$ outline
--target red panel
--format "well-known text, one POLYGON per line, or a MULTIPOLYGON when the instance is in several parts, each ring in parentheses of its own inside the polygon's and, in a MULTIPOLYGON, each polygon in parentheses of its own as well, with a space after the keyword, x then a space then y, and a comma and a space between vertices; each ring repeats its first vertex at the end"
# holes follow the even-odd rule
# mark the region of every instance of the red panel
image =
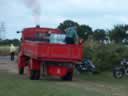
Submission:
POLYGON ((50 52, 49 54, 50 47, 46 45, 42 45, 44 44, 40 45, 39 43, 38 48, 39 48, 38 51, 38 56, 41 57, 49 57, 49 56, 50 52))
POLYGON ((78 45, 67 45, 55 44, 41 43, 29 41, 27 41, 23 43, 23 51, 25 55, 26 53, 26 55, 38 58, 42 58, 43 60, 48 59, 46 60, 50 59, 50 60, 54 59, 55 61, 55 58, 57 62, 59 60, 63 61, 61 60, 67 61, 65 60, 71 61, 69 60, 74 61, 72 60, 77 61, 83 60, 82 59, 83 55, 83 51, 82 46, 78 45))
POLYGON ((23 43, 23 50, 24 54, 30 55, 33 56, 37 56, 38 58, 38 48, 37 43, 29 41, 27 41, 23 43))
POLYGON ((68 71, 68 68, 67 67, 59 66, 48 66, 47 71, 48 74, 54 76, 58 76, 62 77, 66 75, 68 71))
POLYGON ((25 58, 24 56, 19 56, 18 59, 18 68, 24 68, 25 66, 25 61, 26 63, 25 58))
POLYGON ((82 60, 83 58, 83 48, 81 47, 75 46, 77 47, 74 46, 71 51, 72 53, 72 57, 71 55, 72 58, 82 60))
POLYGON ((51 46, 50 54, 52 58, 70 58, 71 54, 71 51, 70 47, 66 46, 61 45, 63 46, 59 45, 53 45, 55 46, 51 46))
MULTIPOLYGON (((23 39, 22 48, 22 52, 25 52, 22 54, 28 55, 26 56, 31 56, 33 58, 40 58, 44 60, 46 59, 49 60, 47 59, 52 60, 56 60, 56 61, 60 60, 63 61, 61 60, 68 61, 74 61, 72 60, 77 61, 82 60, 82 56, 83 54, 82 52, 83 50, 81 45, 77 45, 73 44, 75 45, 59 44, 52 44, 41 42, 40 43, 36 41, 24 41, 23 39)), ((24 29, 23 34, 23 38, 26 37, 24 38, 31 37, 29 38, 34 38, 35 34, 38 32, 46 33, 47 32, 50 30, 52 31, 50 32, 56 33, 60 33, 58 34, 62 33, 61 31, 57 29, 47 28, 38 28, 34 27, 36 28, 28 28, 24 29)))
POLYGON ((32 27, 34 28, 26 28, 23 30, 22 39, 27 38, 34 38, 36 33, 38 32, 43 33, 47 33, 51 30, 52 33, 57 33, 61 34, 62 33, 59 29, 45 28, 38 28, 34 27, 36 28, 32 27))
POLYGON ((31 69, 34 70, 38 70, 36 71, 40 70, 40 61, 35 59, 31 59, 30 66, 31 69))

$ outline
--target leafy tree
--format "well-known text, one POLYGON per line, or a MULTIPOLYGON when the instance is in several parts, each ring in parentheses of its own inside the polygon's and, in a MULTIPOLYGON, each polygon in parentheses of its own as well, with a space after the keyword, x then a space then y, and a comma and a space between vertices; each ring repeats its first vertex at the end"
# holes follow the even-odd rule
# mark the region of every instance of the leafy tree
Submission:
POLYGON ((92 35, 93 31, 92 33, 92 28, 90 26, 86 25, 80 25, 78 28, 78 33, 80 37, 86 40, 87 38, 88 40, 88 36, 91 35, 92 35))
POLYGON ((113 40, 117 43, 123 43, 121 42, 125 39, 128 39, 128 34, 126 34, 126 32, 128 29, 128 25, 115 25, 117 26, 113 26, 115 27, 111 30, 110 35, 111 40, 113 40))
POLYGON ((93 37, 94 39, 99 41, 102 40, 102 41, 106 39, 106 31, 103 29, 96 29, 93 34, 93 37))
POLYGON ((65 20, 64 22, 59 24, 58 28, 63 31, 65 31, 63 30, 71 26, 75 26, 78 27, 79 25, 79 24, 71 20, 65 20))
POLYGON ((12 43, 17 46, 20 45, 20 40, 16 39, 7 39, 5 40, 0 40, 0 45, 8 45, 12 43))
POLYGON ((89 43, 90 42, 86 42, 86 44, 84 48, 84 56, 86 57, 90 56, 88 57, 92 57, 93 63, 96 65, 97 71, 102 72, 102 71, 106 71, 110 70, 111 71, 113 67, 114 66, 120 64, 120 60, 125 57, 126 58, 128 58, 128 53, 127 55, 128 51, 128 47, 127 47, 123 44, 119 44, 115 43, 117 44, 112 44, 104 45, 100 43, 96 43, 96 41, 93 48, 90 48, 89 43))

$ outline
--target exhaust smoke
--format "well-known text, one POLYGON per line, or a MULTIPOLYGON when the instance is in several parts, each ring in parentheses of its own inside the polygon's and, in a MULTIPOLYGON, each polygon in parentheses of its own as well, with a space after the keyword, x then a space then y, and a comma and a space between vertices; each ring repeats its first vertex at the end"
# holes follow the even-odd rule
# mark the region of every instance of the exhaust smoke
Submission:
POLYGON ((41 9, 40 4, 40 0, 23 0, 26 6, 31 9, 34 21, 36 25, 39 25, 40 23, 41 9))

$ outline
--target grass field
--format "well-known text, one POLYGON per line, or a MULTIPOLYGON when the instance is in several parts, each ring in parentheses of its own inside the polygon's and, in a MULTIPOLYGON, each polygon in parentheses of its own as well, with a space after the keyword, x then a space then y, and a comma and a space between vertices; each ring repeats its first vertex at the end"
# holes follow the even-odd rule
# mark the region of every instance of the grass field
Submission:
MULTIPOLYGON (((1 68, 0 73, 0 96, 128 96, 128 77, 125 77, 121 79, 114 79, 112 76, 111 72, 107 72, 100 74, 96 75, 88 74, 77 75, 75 76, 73 81, 69 82, 63 81, 56 79, 45 79, 37 81, 32 81, 27 78, 25 77, 27 76, 20 76, 14 73, 12 73, 9 71, 2 71, 2 67, 0 67, 1 68)), ((3 54, 3 55, 7 54, 8 56, 9 48, 10 47, 2 46, 4 47, 0 47, 1 52, 0 55, 3 54)), ((11 67, 10 63, 6 62, 8 63, 7 69, 12 69, 9 67, 11 67)), ((7 60, 5 59, 2 64, 2 66, 7 63, 3 63, 6 61, 8 61, 8 58, 7 60)), ((13 68, 12 71, 15 67, 16 70, 15 66, 14 68, 12 67, 13 68)), ((1 60, 0 62, 2 62, 1 60)), ((12 65, 14 66, 16 65, 12 65)))
POLYGON ((0 55, 3 56, 9 55, 9 46, 0 46, 0 55))
MULTIPOLYGON (((6 56, 10 54, 10 51, 9 46, 0 46, 0 56, 6 56)), ((17 49, 18 52, 18 47, 16 47, 17 49)))
POLYGON ((56 80, 52 79, 35 81, 28 80, 28 78, 24 77, 18 75, 0 71, 0 96, 128 96, 128 78, 126 77, 125 77, 121 79, 114 79, 111 75, 110 73, 104 73, 99 75, 95 75, 93 76, 90 74, 85 74, 78 76, 78 74, 72 82, 65 82, 60 80, 56 80))

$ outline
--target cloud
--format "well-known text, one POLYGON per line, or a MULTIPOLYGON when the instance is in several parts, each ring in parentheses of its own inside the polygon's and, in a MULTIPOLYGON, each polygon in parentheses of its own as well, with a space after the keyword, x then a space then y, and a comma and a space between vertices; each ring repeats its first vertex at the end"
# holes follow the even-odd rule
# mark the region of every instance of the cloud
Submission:
MULTIPOLYGON (((113 25, 118 24, 128 24, 128 5, 127 7, 128 1, 126 0, 40 0, 41 12, 40 25, 46 27, 51 27, 56 28, 59 24, 59 23, 65 21, 63 20, 69 19, 73 20, 81 24, 87 24, 94 28, 111 28, 113 25)), ((13 1, 5 0, 0 0, 0 10, 1 14, 0 18, 0 22, 4 22, 3 21, 6 23, 7 29, 6 29, 8 34, 7 34, 9 38, 11 37, 11 38, 15 37, 16 34, 14 33, 18 30, 21 30, 22 28, 31 26, 35 26, 32 15, 33 15, 32 11, 24 5, 23 0, 11 0, 13 1), (10 34, 14 34, 12 35, 10 36, 10 34)))
POLYGON ((121 9, 126 10, 128 9, 127 5, 128 1, 126 0, 118 0, 118 3, 117 0, 62 0, 64 1, 58 0, 52 0, 54 1, 49 0, 45 1, 43 0, 42 3, 43 6, 45 10, 49 10, 49 11, 51 10, 64 12, 63 11, 65 12, 66 11, 76 10, 77 11, 81 9, 82 10, 89 11, 87 10, 91 11, 95 10, 96 11, 101 11, 99 12, 104 11, 118 11, 122 10, 121 11, 123 10, 121 9))

